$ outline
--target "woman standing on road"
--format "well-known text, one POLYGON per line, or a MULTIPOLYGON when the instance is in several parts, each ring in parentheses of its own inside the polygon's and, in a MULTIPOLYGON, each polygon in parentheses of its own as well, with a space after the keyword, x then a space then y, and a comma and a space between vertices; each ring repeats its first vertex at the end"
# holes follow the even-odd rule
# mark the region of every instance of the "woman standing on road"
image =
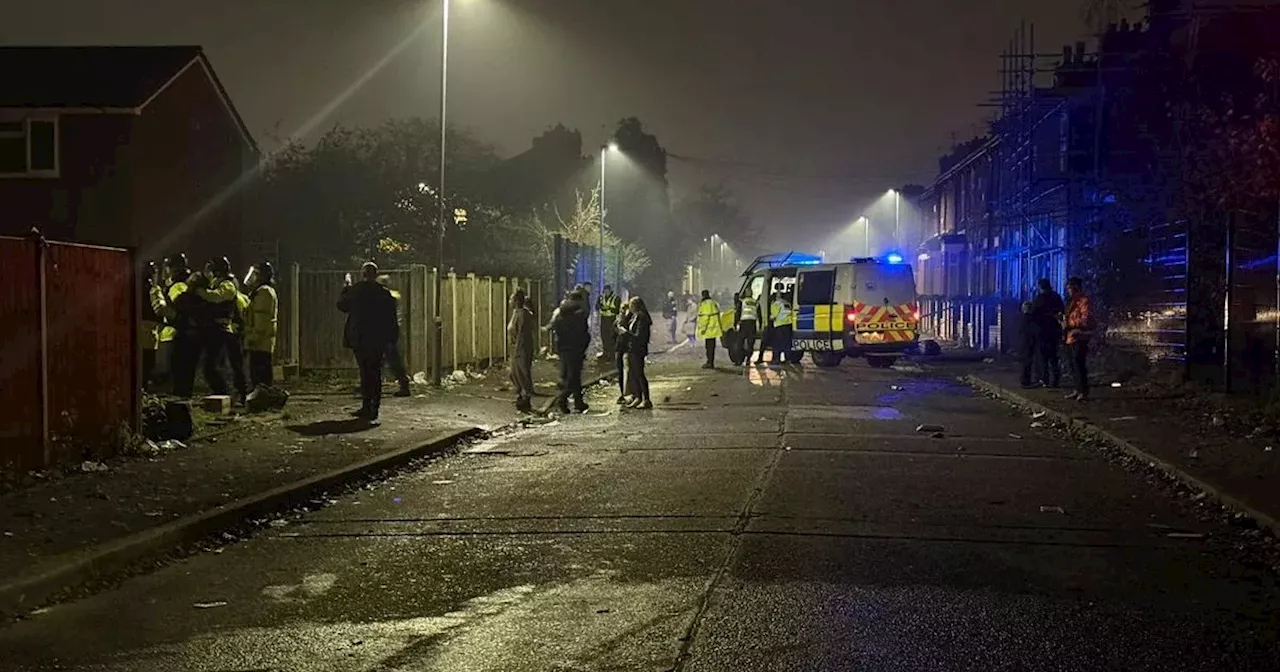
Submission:
POLYGON ((633 316, 630 307, 630 303, 623 303, 614 323, 615 345, 615 362, 620 394, 617 400, 618 405, 627 405, 632 400, 628 397, 632 392, 629 386, 630 379, 626 376, 625 366, 630 345, 630 327, 633 316))
POLYGON ((651 337, 652 319, 642 299, 636 295, 630 299, 630 335, 627 356, 629 382, 628 387, 634 397, 629 407, 643 409, 652 409, 649 384, 645 371, 645 365, 651 337))

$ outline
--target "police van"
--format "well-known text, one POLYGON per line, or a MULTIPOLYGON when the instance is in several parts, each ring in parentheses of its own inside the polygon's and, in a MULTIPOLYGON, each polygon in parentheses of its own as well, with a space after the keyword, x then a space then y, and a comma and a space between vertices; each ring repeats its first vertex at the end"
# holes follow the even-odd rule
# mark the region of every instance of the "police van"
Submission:
MULTIPOLYGON (((912 269, 899 255, 891 254, 884 258, 854 258, 848 262, 826 263, 822 258, 793 252, 760 256, 745 270, 739 296, 754 296, 758 302, 761 315, 770 315, 770 298, 779 284, 795 310, 790 361, 799 361, 803 353, 809 353, 817 367, 835 367, 846 357, 864 357, 872 367, 889 368, 904 352, 918 345, 920 316, 912 269)), ((733 361, 740 363, 749 357, 735 332, 724 339, 733 361)))

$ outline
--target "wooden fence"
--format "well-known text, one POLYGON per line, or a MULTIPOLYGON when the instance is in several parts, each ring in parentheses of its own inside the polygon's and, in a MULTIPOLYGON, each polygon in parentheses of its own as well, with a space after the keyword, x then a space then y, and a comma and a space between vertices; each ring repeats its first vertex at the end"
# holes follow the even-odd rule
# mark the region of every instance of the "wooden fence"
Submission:
MULTIPOLYGON (((506 333, 508 297, 518 288, 523 288, 530 298, 530 306, 539 320, 547 319, 543 283, 528 279, 449 274, 443 278, 441 298, 442 334, 442 372, 469 367, 483 367, 505 360, 509 352, 506 333)), ((279 358, 287 365, 303 370, 355 369, 353 357, 342 345, 345 315, 336 309, 347 272, 358 279, 359 270, 315 271, 293 267, 285 273, 280 285, 281 309, 279 358)), ((422 266, 382 271, 389 279, 388 286, 399 292, 402 321, 400 349, 411 376, 416 372, 429 372, 435 339, 435 271, 422 266)), ((540 346, 545 344, 546 333, 539 331, 540 346)))
POLYGON ((121 430, 137 431, 140 413, 138 340, 139 280, 135 272, 133 253, 129 250, 26 239, 0 237, 0 268, 4 269, 4 282, 0 283, 0 469, 32 469, 84 459, 108 457, 120 446, 121 430))

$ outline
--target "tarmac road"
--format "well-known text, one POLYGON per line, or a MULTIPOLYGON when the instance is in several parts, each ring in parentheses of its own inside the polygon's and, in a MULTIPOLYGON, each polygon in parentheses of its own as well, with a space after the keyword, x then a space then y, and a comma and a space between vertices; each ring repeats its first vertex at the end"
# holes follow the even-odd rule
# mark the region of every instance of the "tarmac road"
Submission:
POLYGON ((498 439, 354 495, 254 539, 134 578, 113 591, 56 607, 0 630, 0 669, 165 671, 340 670, 538 671, 545 670, 1280 670, 1275 577, 1238 562, 1227 531, 1188 517, 1168 495, 1090 451, 1028 427, 1028 419, 937 374, 845 364, 838 370, 804 368, 700 371, 685 348, 651 370, 657 411, 618 413, 605 392, 597 393, 591 413, 498 439), (915 430, 921 423, 942 425, 941 436, 915 430))

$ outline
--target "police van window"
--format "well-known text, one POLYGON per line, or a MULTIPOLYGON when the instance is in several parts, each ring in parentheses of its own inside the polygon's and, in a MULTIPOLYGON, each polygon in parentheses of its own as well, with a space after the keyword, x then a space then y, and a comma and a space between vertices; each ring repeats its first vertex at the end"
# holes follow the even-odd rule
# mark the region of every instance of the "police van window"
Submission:
POLYGON ((822 270, 820 271, 807 271, 800 274, 798 291, 796 300, 798 304, 806 305, 829 304, 833 302, 836 274, 834 270, 822 270))
POLYGON ((759 300, 762 298, 765 279, 763 275, 758 275, 751 279, 748 292, 749 291, 750 295, 759 300))
POLYGON ((905 264, 886 264, 877 266, 875 272, 872 276, 875 280, 875 287, 870 293, 878 295, 872 299, 878 301, 886 299, 893 304, 900 304, 915 301, 915 284, 911 267, 905 264))

